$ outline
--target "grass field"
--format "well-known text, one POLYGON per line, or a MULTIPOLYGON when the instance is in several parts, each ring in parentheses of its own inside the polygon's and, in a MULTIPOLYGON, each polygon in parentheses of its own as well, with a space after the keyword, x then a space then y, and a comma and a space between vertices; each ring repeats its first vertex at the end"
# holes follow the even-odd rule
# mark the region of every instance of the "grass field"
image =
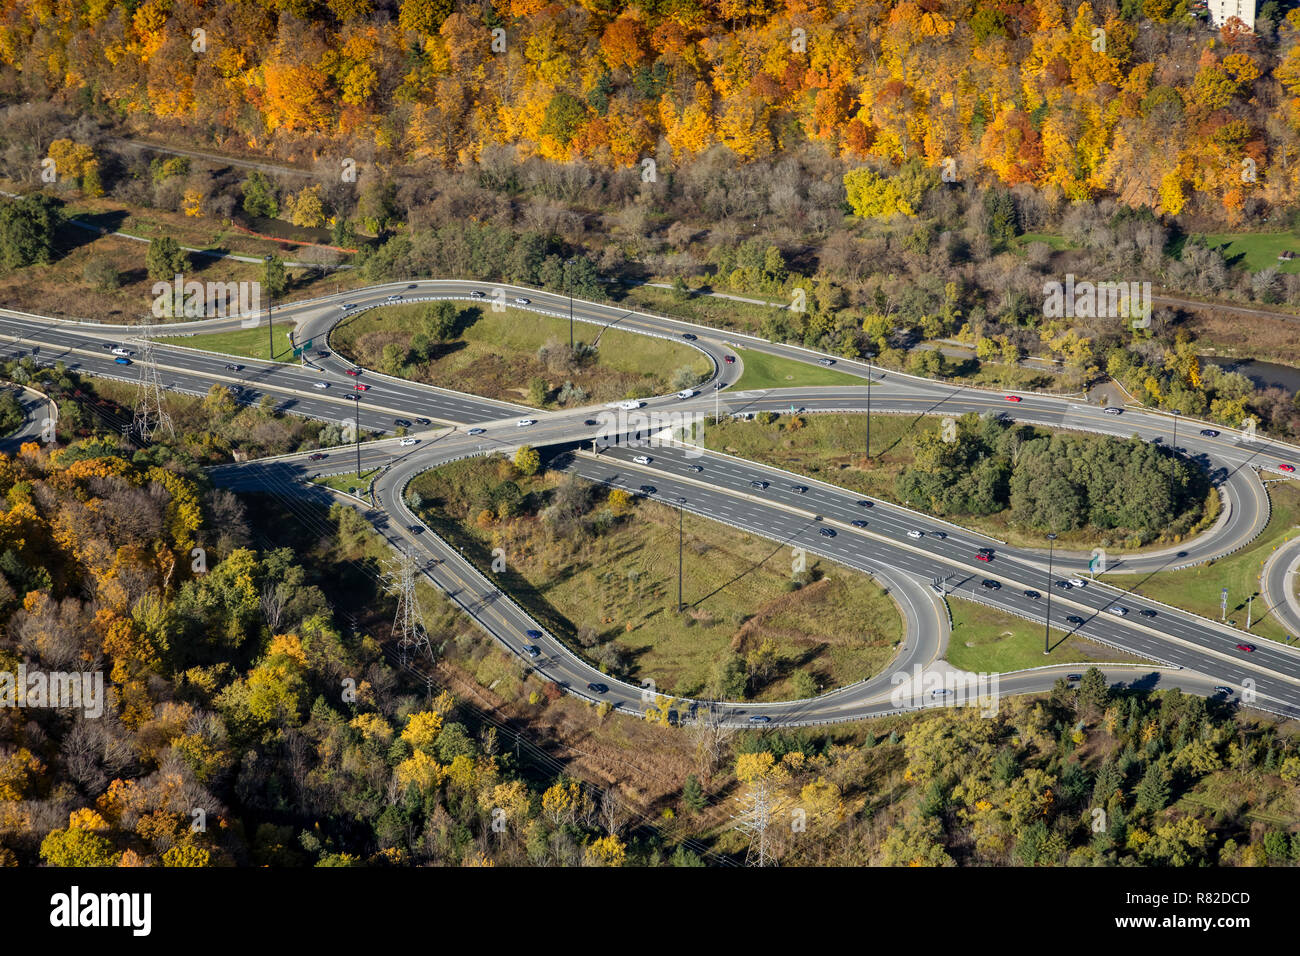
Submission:
POLYGON ((626 663, 611 672, 635 681, 650 679, 662 690, 678 695, 705 694, 714 666, 733 652, 749 657, 768 639, 776 645, 778 663, 769 679, 757 678, 750 690, 753 699, 784 699, 857 681, 880 671, 892 657, 902 634, 902 620, 894 601, 866 576, 811 558, 805 586, 792 590, 792 561, 790 549, 699 517, 685 516, 684 613, 677 614, 678 512, 659 503, 639 499, 629 515, 597 533, 553 533, 532 514, 547 506, 559 477, 513 478, 530 503, 528 515, 483 524, 460 517, 479 506, 465 497, 465 490, 482 484, 498 465, 486 460, 470 460, 422 474, 411 486, 422 497, 421 516, 486 570, 494 547, 504 548, 508 571, 497 576, 504 589, 574 648, 599 663, 598 648, 610 643, 622 653, 626 663))
POLYGON ((1196 239, 1217 250, 1223 255, 1230 267, 1244 266, 1254 272, 1273 267, 1282 272, 1300 272, 1300 238, 1289 232, 1279 233, 1229 233, 1197 235, 1196 239), (1291 251, 1298 256, 1287 262, 1280 262, 1277 257, 1284 251, 1291 251))
POLYGON ((575 343, 591 343, 599 337, 595 359, 570 363, 562 353, 544 358, 538 351, 548 346, 558 353, 568 352, 569 328, 567 319, 508 308, 502 313, 466 307, 472 320, 455 340, 441 344, 433 360, 397 369, 383 367, 383 348, 393 343, 406 350, 414 334, 422 329, 423 304, 372 309, 338 325, 331 336, 332 346, 358 364, 421 381, 489 397, 531 404, 529 382, 536 377, 546 381, 551 393, 543 407, 556 407, 556 391, 567 381, 587 391, 587 403, 648 396, 675 390, 673 379, 678 370, 688 368, 698 379, 707 375, 712 365, 697 349, 678 343, 584 323, 575 323, 575 343))
POLYGON ((972 672, 999 673, 1058 663, 1139 662, 1143 659, 1053 628, 1050 637, 1052 652, 1044 656, 1044 630, 1042 625, 977 603, 949 596, 948 601, 952 616, 953 630, 946 659, 954 666, 972 672))
POLYGON ((363 469, 360 478, 352 471, 337 475, 312 478, 313 483, 325 485, 339 491, 356 495, 363 498, 368 498, 368 490, 379 469, 363 469))
POLYGON ((268 332, 264 323, 256 328, 176 336, 159 336, 159 340, 165 343, 195 348, 237 356, 264 360, 269 359, 285 362, 295 362, 288 336, 293 324, 286 322, 276 324, 272 331, 273 341, 268 341, 268 332), (271 355, 272 344, 276 354, 271 355))
MULTIPOLYGON (((804 426, 793 430, 790 415, 781 415, 774 424, 765 426, 755 421, 729 421, 703 429, 705 446, 815 478, 844 488, 911 507, 917 504, 899 500, 895 491, 898 475, 914 461, 914 437, 940 428, 941 418, 934 416, 896 415, 873 415, 871 422, 871 460, 865 460, 867 420, 865 414, 824 413, 803 415, 804 426)), ((962 526, 980 531, 1017 546, 1044 548, 1047 543, 1043 535, 1012 526, 1007 511, 989 516, 958 515, 951 519, 962 526)), ((1089 550, 1104 540, 1094 529, 1060 533, 1056 548, 1089 550)))
POLYGON ((747 349, 736 349, 744 365, 742 376, 733 386, 738 389, 752 389, 803 386, 868 386, 865 378, 813 364, 800 362, 747 349))
POLYGON ((1295 527, 1300 521, 1300 487, 1294 482, 1280 482, 1269 485, 1272 504, 1272 515, 1264 533, 1249 546, 1236 553, 1209 564, 1177 571, 1160 572, 1146 576, 1110 574, 1103 579, 1116 586, 1217 620, 1221 617, 1220 604, 1221 588, 1228 587, 1227 621, 1245 629, 1248 609, 1254 617, 1250 635, 1283 641, 1289 636, 1259 599, 1260 575, 1263 563, 1278 544, 1296 533, 1295 527), (1252 594, 1255 601, 1248 607, 1248 599, 1252 594))
MULTIPOLYGON (((670 290, 642 285, 627 287, 619 301, 628 308, 679 318, 710 327, 759 334, 763 321, 773 315, 777 307, 743 302, 706 295, 692 295, 683 299, 670 290)), ((762 296, 753 295, 746 298, 762 299, 762 296)))

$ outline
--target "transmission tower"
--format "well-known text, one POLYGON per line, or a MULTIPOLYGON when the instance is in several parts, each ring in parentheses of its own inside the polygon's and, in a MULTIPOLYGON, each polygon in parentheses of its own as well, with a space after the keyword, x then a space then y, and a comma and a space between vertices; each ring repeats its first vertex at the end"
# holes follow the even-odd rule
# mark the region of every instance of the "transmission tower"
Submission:
POLYGON ((408 656, 423 650, 432 661, 433 655, 430 641, 423 622, 423 616, 415 586, 418 569, 418 565, 414 556, 402 551, 394 569, 389 574, 389 590, 397 594, 398 600, 392 633, 398 640, 398 649, 403 667, 408 662, 408 656))
POLYGON ((745 794, 736 799, 741 813, 732 817, 737 821, 733 828, 747 835, 749 839, 745 865, 763 867, 770 863, 767 849, 767 832, 775 813, 771 798, 771 789, 767 779, 759 779, 752 783, 745 794))
POLYGON ((160 431, 165 431, 169 437, 175 437, 174 426, 164 404, 163 389, 154 353, 150 325, 146 319, 134 341, 139 351, 135 361, 139 368, 134 416, 130 431, 140 442, 147 442, 160 431))

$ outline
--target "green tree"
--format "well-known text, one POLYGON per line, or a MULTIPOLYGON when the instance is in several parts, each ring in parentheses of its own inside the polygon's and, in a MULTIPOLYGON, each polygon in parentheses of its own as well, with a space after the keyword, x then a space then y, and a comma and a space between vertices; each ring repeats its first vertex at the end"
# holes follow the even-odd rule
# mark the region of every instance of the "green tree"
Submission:
POLYGON ((515 467, 522 475, 529 476, 535 475, 540 467, 540 455, 532 446, 524 445, 517 450, 514 460, 515 467))
POLYGON ((271 298, 277 298, 283 295, 288 285, 288 277, 284 262, 277 256, 273 255, 264 260, 263 277, 263 292, 271 298))
POLYGON ((146 269, 149 277, 155 281, 170 281, 177 275, 185 274, 189 267, 188 255, 172 236, 165 236, 151 241, 146 254, 146 269))
POLYGON ((35 264, 47 264, 53 262, 56 256, 55 239, 57 231, 63 220, 62 204, 51 197, 35 194, 15 200, 0 199, 0 261, 8 268, 20 268, 35 264))
POLYGON ((243 209, 249 216, 272 218, 277 217, 279 212, 275 185, 263 173, 256 171, 240 185, 243 195, 243 209))

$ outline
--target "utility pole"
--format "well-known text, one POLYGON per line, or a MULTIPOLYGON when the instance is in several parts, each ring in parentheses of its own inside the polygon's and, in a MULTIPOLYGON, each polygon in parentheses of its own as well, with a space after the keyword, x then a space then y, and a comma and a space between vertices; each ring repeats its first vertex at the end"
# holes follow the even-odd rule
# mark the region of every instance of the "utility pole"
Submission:
POLYGON ((867 405, 866 456, 869 461, 871 457, 871 395, 872 391, 871 386, 872 380, 871 357, 871 353, 867 351, 866 356, 868 368, 867 405))
POLYGON ((1048 533, 1047 537, 1049 541, 1049 564, 1047 582, 1047 599, 1046 603, 1044 655, 1050 654, 1050 616, 1051 600, 1053 585, 1052 562, 1054 551, 1054 543, 1057 537, 1056 533, 1048 533))
POLYGON ((756 780, 750 785, 749 792, 738 800, 742 813, 732 818, 738 821, 734 828, 749 836, 749 843, 746 856, 746 866, 765 867, 768 862, 766 833, 773 816, 769 781, 765 776, 756 780))
POLYGON ((423 616, 415 586, 418 568, 415 557, 402 550, 395 569, 389 575, 390 590, 399 596, 392 634, 397 640, 402 666, 406 666, 409 653, 423 650, 432 661, 433 655, 430 641, 423 622, 423 616))
POLYGON ((1247 625, 1246 629, 1249 630, 1252 625, 1252 617, 1253 593, 1248 596, 1248 612, 1247 625))
POLYGON ((1176 514, 1177 510, 1174 503, 1174 480, 1178 455, 1177 436, 1177 425, 1180 412, 1176 410, 1172 410, 1173 420, 1173 442, 1171 464, 1169 480, 1169 491, 1171 514, 1176 514))
POLYGON ((360 443, 359 416, 359 408, 361 401, 361 393, 355 393, 355 413, 354 434, 356 441, 357 476, 358 480, 361 478, 361 458, 360 443))
MULTIPOLYGON (((275 349, 274 351, 273 330, 272 297, 268 288, 267 303, 268 333, 268 361, 274 361, 275 349)), ((265 264, 265 276, 269 278, 271 263, 273 257, 272 254, 266 254, 264 258, 265 264)))

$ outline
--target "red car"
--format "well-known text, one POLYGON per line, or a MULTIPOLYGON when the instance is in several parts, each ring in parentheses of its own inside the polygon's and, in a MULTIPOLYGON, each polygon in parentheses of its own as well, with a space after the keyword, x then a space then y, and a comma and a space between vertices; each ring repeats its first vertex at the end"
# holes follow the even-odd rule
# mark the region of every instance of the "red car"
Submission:
POLYGON ((723 357, 726 364, 734 364, 735 360, 734 356, 728 355, 723 357))
POLYGON ((354 369, 346 369, 345 374, 352 376, 357 376, 361 375, 360 370, 354 369))
POLYGON ((1289 464, 1279 464, 1278 467, 1280 471, 1288 473, 1292 473, 1296 471, 1295 467, 1289 464))
POLYGON ((1020 396, 1012 395, 1008 395, 1004 397, 1006 401, 1019 403, 1023 400, 1020 396))
POLYGON ((370 386, 363 384, 358 383, 353 386, 356 391, 367 391, 370 386))
POLYGON ((992 558, 992 555, 986 552, 979 552, 976 556, 978 560, 985 562, 991 562, 992 558))
POLYGON ((1236 649, 1246 652, 1254 652, 1256 649, 1255 645, 1240 643, 1236 645, 1236 649))

